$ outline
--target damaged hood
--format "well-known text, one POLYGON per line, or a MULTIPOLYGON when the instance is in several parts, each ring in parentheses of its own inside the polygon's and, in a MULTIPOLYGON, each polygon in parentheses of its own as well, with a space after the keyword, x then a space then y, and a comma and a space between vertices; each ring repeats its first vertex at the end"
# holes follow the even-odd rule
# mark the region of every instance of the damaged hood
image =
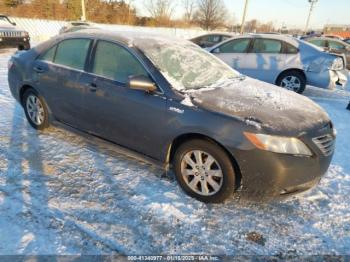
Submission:
POLYGON ((237 117, 245 121, 248 125, 252 125, 259 129, 264 129, 278 132, 281 131, 290 133, 307 131, 306 130, 317 126, 321 126, 330 121, 326 112, 319 106, 311 100, 303 96, 273 85, 246 77, 241 79, 233 79, 225 81, 212 88, 205 88, 190 92, 193 102, 203 108, 230 116, 237 117))

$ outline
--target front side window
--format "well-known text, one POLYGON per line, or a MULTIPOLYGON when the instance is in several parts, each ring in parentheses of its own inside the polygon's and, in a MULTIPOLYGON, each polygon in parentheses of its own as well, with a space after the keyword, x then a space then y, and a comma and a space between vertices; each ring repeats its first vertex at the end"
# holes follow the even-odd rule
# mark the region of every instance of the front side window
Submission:
POLYGON ((56 50, 56 45, 53 47, 52 47, 43 54, 40 58, 40 60, 46 61, 49 62, 53 62, 56 50))
POLYGON ((219 52, 222 53, 243 53, 247 51, 250 41, 250 39, 237 39, 226 43, 219 47, 219 52))
POLYGON ((270 39, 255 39, 252 49, 252 52, 255 53, 271 53, 269 54, 281 53, 282 45, 281 41, 270 39))
POLYGON ((82 70, 84 69, 85 63, 87 56, 91 40, 87 39, 70 39, 62 41, 58 44, 56 53, 54 61, 55 64, 58 64, 70 67, 75 69, 82 70))
POLYGON ((339 50, 345 49, 345 45, 342 44, 338 42, 334 41, 328 41, 329 48, 339 50))
POLYGON ((148 76, 147 72, 136 58, 124 48, 116 44, 109 42, 103 41, 99 41, 95 53, 95 59, 93 64, 92 73, 123 83, 127 83, 130 76, 143 75, 148 76))

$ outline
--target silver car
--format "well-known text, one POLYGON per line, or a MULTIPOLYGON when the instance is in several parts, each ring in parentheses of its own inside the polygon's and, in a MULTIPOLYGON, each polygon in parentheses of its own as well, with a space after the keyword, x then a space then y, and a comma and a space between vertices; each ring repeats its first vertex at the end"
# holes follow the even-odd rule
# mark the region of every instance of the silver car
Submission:
POLYGON ((207 50, 241 73, 260 80, 278 85, 290 90, 300 93, 304 91, 306 85, 311 85, 323 88, 334 88, 338 85, 345 86, 347 81, 346 61, 343 55, 330 54, 315 46, 303 41, 294 38, 281 35, 263 34, 258 35, 246 35, 234 37, 217 45, 207 50))

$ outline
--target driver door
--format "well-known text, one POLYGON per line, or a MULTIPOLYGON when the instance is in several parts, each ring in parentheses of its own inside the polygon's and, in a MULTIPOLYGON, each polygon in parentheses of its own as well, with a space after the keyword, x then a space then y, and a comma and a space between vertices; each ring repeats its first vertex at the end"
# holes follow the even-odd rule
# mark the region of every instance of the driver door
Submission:
POLYGON ((128 78, 133 75, 141 75, 151 78, 145 68, 128 48, 113 42, 99 40, 95 46, 93 52, 93 60, 91 63, 89 72, 85 74, 82 78, 85 88, 84 102, 85 108, 85 118, 90 119, 89 131, 111 141, 153 157, 158 157, 160 144, 164 122, 164 117, 166 106, 166 100, 162 92, 147 93, 143 91, 130 89, 128 86, 128 78))

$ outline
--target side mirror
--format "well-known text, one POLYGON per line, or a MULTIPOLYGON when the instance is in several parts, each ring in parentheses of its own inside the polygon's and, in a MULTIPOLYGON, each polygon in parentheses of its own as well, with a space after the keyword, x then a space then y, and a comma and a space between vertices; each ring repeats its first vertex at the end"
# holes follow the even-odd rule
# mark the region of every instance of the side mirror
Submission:
POLYGON ((129 79, 129 83, 128 81, 129 88, 137 90, 143 90, 143 91, 151 93, 157 90, 156 84, 147 77, 142 75, 139 75, 135 76, 130 76, 129 79))
POLYGON ((14 22, 12 22, 10 23, 14 26, 18 25, 14 22))

